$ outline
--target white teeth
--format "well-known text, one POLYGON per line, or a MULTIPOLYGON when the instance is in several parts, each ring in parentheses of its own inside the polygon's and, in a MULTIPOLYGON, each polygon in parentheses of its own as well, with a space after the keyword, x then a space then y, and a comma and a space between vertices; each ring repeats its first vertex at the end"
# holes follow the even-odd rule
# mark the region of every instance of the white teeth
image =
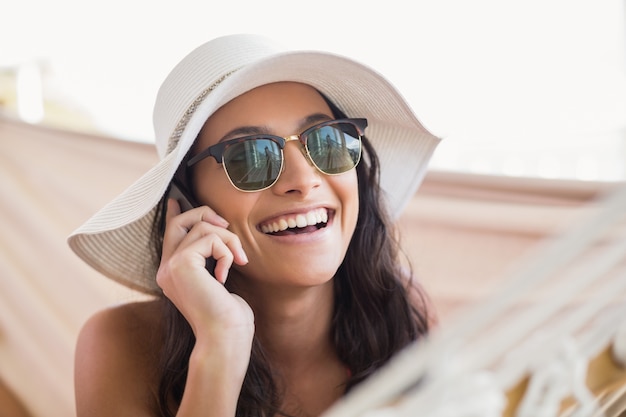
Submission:
POLYGON ((307 226, 308 225, 307 220, 307 218, 303 215, 300 214, 296 216, 296 223, 297 227, 302 228, 307 226))
POLYGON ((326 209, 317 209, 303 214, 299 214, 294 217, 281 218, 277 221, 270 223, 264 224, 260 227, 263 233, 270 233, 282 231, 291 228, 302 228, 320 223, 326 223, 328 220, 328 214, 326 209))

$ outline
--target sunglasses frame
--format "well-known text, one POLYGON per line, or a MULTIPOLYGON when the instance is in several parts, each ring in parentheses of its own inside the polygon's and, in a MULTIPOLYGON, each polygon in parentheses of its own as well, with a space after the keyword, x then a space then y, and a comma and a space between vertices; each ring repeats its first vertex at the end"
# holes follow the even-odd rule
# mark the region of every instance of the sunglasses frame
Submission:
POLYGON ((358 134, 358 139, 361 144, 359 148, 359 157, 351 169, 357 166, 360 160, 362 153, 362 138, 368 123, 366 118, 343 118, 341 119, 335 119, 320 123, 310 127, 301 133, 284 137, 268 134, 258 134, 245 136, 217 143, 217 144, 210 146, 188 160, 186 164, 186 168, 190 168, 202 160, 210 156, 214 158, 216 162, 223 165, 227 177, 233 186, 238 190, 245 192, 255 192, 262 191, 271 187, 277 182, 282 172, 282 168, 284 165, 284 155, 283 151, 288 141, 299 141, 306 151, 306 157, 318 171, 326 175, 339 175, 348 171, 348 170, 336 173, 327 173, 320 168, 311 157, 307 144, 307 136, 313 131, 335 124, 349 124, 355 127, 358 134), (281 151, 281 168, 277 176, 272 183, 262 188, 250 190, 243 189, 235 185, 224 163, 223 158, 225 150, 229 146, 251 140, 257 140, 260 139, 268 139, 278 144, 281 151))

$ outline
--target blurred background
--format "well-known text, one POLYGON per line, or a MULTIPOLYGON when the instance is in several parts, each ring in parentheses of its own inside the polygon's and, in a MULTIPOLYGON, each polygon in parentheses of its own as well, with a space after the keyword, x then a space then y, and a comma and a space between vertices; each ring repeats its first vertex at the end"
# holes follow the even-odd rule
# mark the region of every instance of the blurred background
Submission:
POLYGON ((626 17, 625 0, 529 0, 525 1, 463 0, 412 1, 322 0, 309 4, 281 0, 239 2, 116 0, 104 2, 73 0, 3 0, 0 30, 0 109, 32 123, 44 123, 103 134, 127 140, 152 141, 151 110, 159 84, 179 59, 200 43, 216 36, 238 32, 264 33, 296 48, 327 49, 368 63, 388 77, 412 103, 419 118, 436 133, 446 138, 436 155, 432 167, 456 171, 505 175, 614 181, 626 177, 626 17))
MULTIPOLYGON (((370 64, 394 83, 412 105, 421 122, 445 140, 439 145, 423 185, 398 221, 409 260, 430 297, 440 326, 445 327, 469 305, 482 305, 515 267, 552 235, 577 224, 600 195, 626 181, 626 0, 320 0, 313 2, 270 0, 209 1, 189 0, 0 0, 0 291, 0 417, 50 417, 74 415, 73 354, 77 333, 86 319, 96 311, 114 304, 146 298, 105 278, 78 259, 64 243, 68 234, 147 170, 157 160, 152 142, 152 105, 161 81, 181 58, 204 41, 225 34, 247 32, 266 34, 294 48, 329 50, 370 64)), ((530 296, 516 298, 518 312, 535 302, 530 296)))

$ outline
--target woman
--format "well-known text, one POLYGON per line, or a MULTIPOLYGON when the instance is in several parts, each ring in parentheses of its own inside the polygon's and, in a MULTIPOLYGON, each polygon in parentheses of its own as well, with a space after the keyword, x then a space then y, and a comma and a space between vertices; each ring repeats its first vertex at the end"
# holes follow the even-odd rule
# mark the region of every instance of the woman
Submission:
POLYGON ((153 301, 126 304, 98 313, 84 325, 77 344, 75 378, 78 416, 197 416, 313 416, 321 414, 346 392, 385 363, 395 353, 427 332, 429 319, 422 293, 401 264, 391 220, 417 189, 438 139, 424 129, 395 89, 377 73, 353 61, 326 53, 282 51, 264 37, 236 35, 216 39, 196 49, 175 67, 159 90, 154 115, 157 148, 162 159, 157 165, 69 237, 69 244, 80 257, 110 278, 156 296, 153 301))

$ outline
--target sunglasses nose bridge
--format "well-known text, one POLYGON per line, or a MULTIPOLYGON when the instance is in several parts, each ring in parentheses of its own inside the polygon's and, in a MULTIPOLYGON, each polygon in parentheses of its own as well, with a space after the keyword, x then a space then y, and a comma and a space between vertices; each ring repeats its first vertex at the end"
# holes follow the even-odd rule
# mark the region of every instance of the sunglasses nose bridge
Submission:
POLYGON ((295 134, 293 135, 287 136, 283 138, 285 141, 285 146, 286 146, 288 142, 296 141, 301 143, 302 147, 301 148, 302 150, 305 146, 302 140, 300 135, 295 134))
POLYGON ((285 157, 286 159, 285 153, 286 147, 288 142, 297 142, 293 144, 298 146, 299 151, 302 156, 310 166, 315 168, 319 170, 316 165, 313 161, 310 155, 305 141, 301 135, 294 134, 283 138, 285 141, 285 147, 283 150, 283 170, 285 166, 285 157))
MULTIPOLYGON (((308 150, 302 137, 302 135, 292 134, 294 135, 287 136, 283 138, 285 141, 285 147, 289 141, 290 142, 295 141, 300 143, 300 151, 304 157, 308 160, 310 159, 309 155, 308 154, 308 150)), ((310 163, 313 161, 309 161, 310 163)))
POLYGON ((300 141, 300 135, 293 134, 295 135, 292 135, 285 137, 284 138, 286 142, 293 141, 300 141))

